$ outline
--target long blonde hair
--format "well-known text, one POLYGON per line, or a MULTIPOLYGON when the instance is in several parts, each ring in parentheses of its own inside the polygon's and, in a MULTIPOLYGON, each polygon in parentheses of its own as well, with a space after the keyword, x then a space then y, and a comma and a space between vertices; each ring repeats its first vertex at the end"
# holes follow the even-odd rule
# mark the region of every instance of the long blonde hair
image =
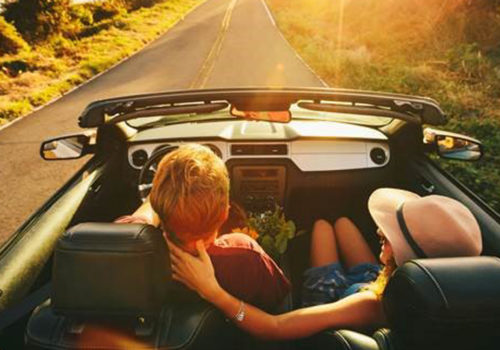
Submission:
POLYGON ((394 257, 392 256, 387 263, 382 269, 376 279, 362 290, 367 290, 373 292, 380 299, 382 296, 386 286, 393 273, 397 267, 394 257))

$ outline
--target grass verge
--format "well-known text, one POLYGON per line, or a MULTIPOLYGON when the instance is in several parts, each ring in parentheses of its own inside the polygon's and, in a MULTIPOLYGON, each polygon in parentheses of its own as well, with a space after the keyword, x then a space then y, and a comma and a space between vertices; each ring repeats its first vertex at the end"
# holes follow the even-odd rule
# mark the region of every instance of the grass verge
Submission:
POLYGON ((445 1, 423 0, 293 0, 266 0, 281 31, 297 52, 330 86, 335 87, 394 92, 428 96, 438 100, 450 119, 445 129, 475 137, 485 143, 486 155, 478 162, 472 163, 438 160, 441 165, 489 203, 496 211, 500 213, 500 8, 497 1, 479 0, 473 1, 461 0, 445 1))
POLYGON ((94 34, 78 40, 69 40, 60 36, 53 36, 47 41, 14 55, 7 55, 0 56, 0 88, 0 126, 19 117, 25 115, 34 109, 63 94, 69 90, 108 68, 137 51, 169 29, 193 8, 205 0, 170 0, 160 3, 150 8, 142 8, 136 11, 122 14, 104 22, 94 29, 94 34))

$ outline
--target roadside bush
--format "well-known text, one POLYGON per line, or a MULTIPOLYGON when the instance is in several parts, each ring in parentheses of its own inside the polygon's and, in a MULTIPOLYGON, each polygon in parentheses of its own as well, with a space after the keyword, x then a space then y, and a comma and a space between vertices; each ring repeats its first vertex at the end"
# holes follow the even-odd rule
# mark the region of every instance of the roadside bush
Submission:
POLYGON ((491 67, 488 60, 479 47, 477 43, 473 43, 471 44, 462 44, 454 47, 448 51, 448 55, 449 67, 454 71, 459 73, 463 77, 474 82, 483 80, 487 75, 491 74, 491 67))
POLYGON ((28 63, 24 60, 23 59, 19 59, 13 58, 15 59, 9 59, 1 61, 0 62, 0 70, 9 76, 14 77, 22 73, 27 71, 31 68, 28 63))
POLYGON ((9 83, 9 77, 0 67, 0 95, 4 95, 8 93, 11 87, 9 83))
POLYGON ((102 21, 91 26, 89 26, 82 30, 79 35, 79 38, 83 38, 92 36, 97 34, 103 30, 104 30, 108 29, 112 27, 113 23, 111 20, 105 20, 107 21, 102 21))
POLYGON ((49 45, 53 50, 55 57, 70 56, 74 54, 76 50, 76 49, 75 45, 73 41, 67 39, 60 35, 55 35, 57 36, 52 36, 50 39, 49 45))
POLYGON ((125 4, 120 0, 107 0, 98 2, 88 4, 93 14, 93 22, 99 22, 103 20, 109 19, 122 14, 126 13, 125 4))
POLYGON ((162 0, 123 0, 128 10, 136 10, 142 7, 151 7, 158 3, 164 1, 162 0))
POLYGON ((0 17, 0 56, 4 54, 13 54, 17 53, 21 50, 29 48, 27 44, 23 39, 17 32, 15 27, 8 23, 6 21, 1 15, 0 17))
POLYGON ((22 99, 24 100, 11 102, 7 105, 3 106, 5 105, 0 104, 0 125, 1 125, 17 117, 24 115, 30 111, 31 107, 27 99, 22 99))
POLYGON ((84 4, 80 4, 82 5, 74 5, 69 8, 69 13, 72 20, 73 21, 79 23, 79 25, 84 26, 92 25, 94 21, 94 17, 92 9, 84 4))
POLYGON ((66 36, 73 36, 78 28, 72 20, 70 13, 70 0, 18 0, 7 2, 4 6, 4 16, 7 21, 13 23, 19 33, 27 40, 33 42, 46 39, 50 34, 62 34, 66 36))

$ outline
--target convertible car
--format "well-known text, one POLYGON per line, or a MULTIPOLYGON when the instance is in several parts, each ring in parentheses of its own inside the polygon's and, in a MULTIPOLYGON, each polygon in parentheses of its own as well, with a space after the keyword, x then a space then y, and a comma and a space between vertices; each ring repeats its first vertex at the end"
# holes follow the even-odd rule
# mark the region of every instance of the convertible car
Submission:
MULTIPOLYGON (((437 101, 425 97, 336 89, 282 89, 240 88, 236 89, 194 90, 122 97, 93 102, 82 113, 78 121, 84 132, 45 141, 41 146, 41 156, 47 160, 73 159, 92 154, 87 164, 21 226, 0 249, 0 349, 405 349, 479 349, 500 348, 500 216, 478 197, 436 164, 433 157, 471 161, 481 158, 483 147, 476 139, 435 129, 447 121, 437 101), (218 311, 184 287, 171 281, 168 270, 168 252, 159 230, 148 225, 112 223, 116 218, 132 212, 147 198, 158 162, 167 153, 186 142, 200 143, 208 147, 226 163, 231 179, 231 197, 249 212, 258 213, 279 205, 300 230, 309 230, 316 218, 354 217, 374 252, 378 254, 375 227, 367 212, 367 198, 378 187, 398 187, 424 195, 439 194, 458 199, 473 212, 481 227, 484 245, 482 257, 414 260, 398 268, 383 297, 389 328, 378 330, 329 330, 309 338, 285 342, 272 342, 255 339, 241 331, 218 311)), ((301 276, 308 263, 309 238, 307 233, 292 240, 279 263, 292 282, 292 292, 275 312, 290 310, 300 305, 301 276)))

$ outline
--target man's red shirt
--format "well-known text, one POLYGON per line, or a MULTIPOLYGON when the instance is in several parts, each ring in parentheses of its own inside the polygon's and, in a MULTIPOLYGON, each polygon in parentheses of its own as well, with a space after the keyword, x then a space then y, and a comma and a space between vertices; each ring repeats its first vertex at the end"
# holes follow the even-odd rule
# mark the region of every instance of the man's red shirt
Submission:
POLYGON ((269 257, 258 243, 247 235, 240 233, 232 233, 223 235, 216 239, 212 245, 207 249, 214 267, 216 277, 221 287, 234 296, 261 308, 269 310, 275 308, 284 298, 288 293, 290 289, 290 283, 284 275, 273 259, 269 257))
MULTIPOLYGON (((216 277, 221 287, 234 296, 260 308, 271 310, 277 307, 290 290, 290 283, 281 270, 273 260, 253 238, 241 233, 231 233, 220 236, 207 250, 213 264, 216 277)), ((147 224, 147 218, 128 215, 119 218, 114 222, 121 223, 140 223, 147 224)))

